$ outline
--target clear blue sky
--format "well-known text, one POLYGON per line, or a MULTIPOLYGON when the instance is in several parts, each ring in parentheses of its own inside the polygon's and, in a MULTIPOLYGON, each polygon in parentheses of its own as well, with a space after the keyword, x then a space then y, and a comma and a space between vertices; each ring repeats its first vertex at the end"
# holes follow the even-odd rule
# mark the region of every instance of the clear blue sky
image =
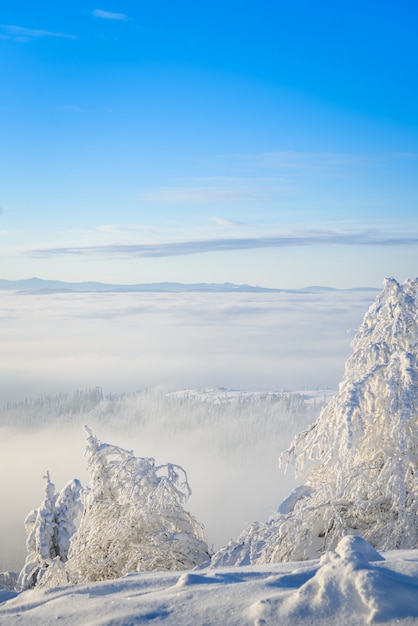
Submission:
POLYGON ((284 287, 324 284, 340 287, 380 285, 387 274, 401 279, 418 275, 418 4, 410 0, 346 1, 311 0, 239 2, 235 1, 135 0, 93 3, 88 0, 67 2, 16 0, 2 3, 0 10, 0 277, 12 279, 30 277, 116 282, 195 281, 248 283, 284 287))

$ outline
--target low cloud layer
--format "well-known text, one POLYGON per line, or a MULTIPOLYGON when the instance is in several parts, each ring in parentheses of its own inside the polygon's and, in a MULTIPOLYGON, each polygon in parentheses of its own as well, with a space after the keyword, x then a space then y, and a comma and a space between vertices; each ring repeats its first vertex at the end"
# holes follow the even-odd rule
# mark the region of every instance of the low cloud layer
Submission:
MULTIPOLYGON (((342 377, 353 329, 358 327, 375 294, 367 292, 291 293, 257 294, 219 293, 121 294, 113 293, 25 294, 2 292, 0 319, 1 360, 0 365, 0 404, 19 402, 32 398, 100 386, 106 394, 155 389, 149 400, 139 407, 143 419, 132 421, 131 415, 139 413, 135 398, 121 407, 120 418, 109 424, 106 410, 93 426, 102 440, 133 449, 138 456, 154 456, 158 463, 173 462, 185 466, 194 490, 189 509, 206 525, 209 539, 217 548, 238 535, 249 522, 265 519, 295 484, 292 475, 285 477, 278 467, 277 456, 287 446, 293 425, 281 422, 254 406, 245 413, 223 414, 216 406, 190 411, 188 406, 160 404, 158 390, 220 386, 248 390, 299 390, 329 387, 335 389, 342 377)), ((86 485, 84 450, 85 440, 81 425, 45 426, 35 431, 14 421, 14 429, 1 428, 0 449, 0 500, 3 512, 0 536, 7 537, 7 545, 1 546, 2 567, 21 567, 25 554, 24 520, 28 512, 41 503, 44 487, 43 477, 48 469, 58 489, 75 476, 86 485)))
POLYGON ((0 402, 99 385, 111 391, 125 391, 157 386, 189 387, 218 385, 246 389, 295 389, 339 384, 345 360, 350 352, 348 329, 357 327, 374 294, 350 292, 336 292, 320 294, 81 294, 25 295, 3 292, 2 297, 0 336, 3 358, 0 365, 0 402))

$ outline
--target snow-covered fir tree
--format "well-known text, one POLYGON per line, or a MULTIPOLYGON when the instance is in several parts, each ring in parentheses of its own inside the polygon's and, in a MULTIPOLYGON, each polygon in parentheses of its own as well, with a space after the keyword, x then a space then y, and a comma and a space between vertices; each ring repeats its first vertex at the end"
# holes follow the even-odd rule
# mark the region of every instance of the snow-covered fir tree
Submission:
POLYGON ((39 508, 30 512, 25 521, 27 540, 26 544, 28 553, 25 564, 19 575, 17 588, 24 590, 39 584, 50 567, 57 561, 64 563, 67 559, 70 539, 76 528, 74 521, 81 510, 81 500, 80 495, 82 488, 80 482, 75 479, 69 482, 59 494, 55 492, 55 485, 51 482, 49 472, 46 473, 45 497, 39 508))
POLYGON ((172 569, 178 570, 191 568, 210 559, 203 526, 181 506, 191 493, 185 472, 180 466, 169 464, 157 467, 153 458, 136 458, 132 452, 116 446, 100 442, 86 426, 88 436, 86 453, 89 473, 91 478, 90 485, 84 492, 84 509, 79 528, 71 542, 66 571, 70 582, 79 583, 117 578, 132 571, 172 569))
POLYGON ((245 530, 236 542, 230 544, 213 556, 213 566, 240 563, 260 563, 314 558, 326 550, 334 549, 340 538, 348 534, 360 535, 378 549, 416 548, 418 544, 418 314, 417 295, 418 279, 408 280, 402 284, 393 279, 386 279, 383 291, 369 309, 352 343, 353 353, 346 364, 344 377, 337 394, 322 411, 318 420, 295 439, 284 455, 295 464, 297 475, 306 483, 294 491, 267 523, 255 523, 245 530))

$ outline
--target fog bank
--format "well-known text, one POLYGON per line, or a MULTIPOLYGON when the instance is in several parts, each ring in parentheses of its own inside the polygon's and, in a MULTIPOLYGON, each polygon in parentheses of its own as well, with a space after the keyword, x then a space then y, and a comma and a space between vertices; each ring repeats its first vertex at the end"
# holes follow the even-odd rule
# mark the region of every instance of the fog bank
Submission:
POLYGON ((358 326, 375 293, 371 292, 354 292, 249 294, 191 293, 157 294, 21 294, 1 292, 0 337, 3 358, 0 363, 0 403, 99 385, 109 392, 120 392, 148 388, 168 388, 212 386, 257 390, 314 388, 337 385, 342 376, 345 361, 350 352, 348 330, 358 326))
POLYGON ((0 569, 19 569, 25 556, 24 518, 31 509, 41 504, 46 470, 59 490, 74 476, 86 484, 83 423, 88 422, 101 440, 133 449, 137 456, 154 456, 158 463, 172 462, 182 465, 188 473, 193 492, 188 508, 207 528, 209 542, 217 548, 237 536, 250 521, 265 520, 294 485, 293 475, 285 477, 276 459, 310 415, 284 410, 260 398, 245 407, 232 409, 213 402, 190 401, 182 403, 167 400, 163 390, 219 386, 251 390, 336 388, 342 377, 345 362, 349 354, 352 335, 376 293, 370 292, 333 292, 314 294, 45 294, 30 295, 1 292, 0 331, 3 358, 0 363, 0 405, 22 401, 24 419, 3 420, 0 442, 0 497, 2 510, 0 536, 6 540, 0 551, 0 569), (37 424, 28 399, 100 385, 105 394, 143 390, 142 394, 129 394, 114 404, 110 418, 104 401, 96 411, 77 414, 78 408, 58 420, 53 411, 46 422, 37 424))
POLYGON ((0 519, 0 569, 20 569, 25 557, 24 519, 30 510, 40 505, 44 495, 45 475, 48 469, 58 491, 72 478, 78 478, 87 485, 84 451, 86 435, 81 426, 87 422, 101 440, 134 450, 137 456, 155 457, 157 464, 171 462, 183 466, 187 471, 193 494, 186 507, 206 526, 209 543, 217 549, 238 535, 247 524, 257 519, 266 519, 295 484, 292 474, 286 477, 278 465, 278 456, 286 448, 292 437, 316 416, 327 392, 323 392, 313 400, 300 394, 230 394, 219 390, 199 394, 149 392, 102 398, 97 393, 97 401, 93 402, 94 393, 86 392, 41 399, 33 403, 23 403, 0 412, 0 490, 3 511, 8 511, 0 519))

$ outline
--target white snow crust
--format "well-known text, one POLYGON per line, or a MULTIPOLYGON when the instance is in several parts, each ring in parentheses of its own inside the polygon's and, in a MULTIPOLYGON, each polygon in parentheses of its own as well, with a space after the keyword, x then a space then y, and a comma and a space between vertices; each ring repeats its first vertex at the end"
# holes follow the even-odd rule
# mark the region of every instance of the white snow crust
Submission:
POLYGON ((131 574, 116 580, 47 589, 40 588, 30 589, 19 594, 5 589, 0 592, 0 625, 41 624, 45 626, 59 623, 64 626, 129 626, 149 623, 167 626, 265 626, 269 625, 292 626, 297 625, 334 626, 341 623, 350 626, 373 624, 412 626, 418 624, 418 550, 403 550, 378 553, 363 538, 350 536, 341 540, 335 551, 325 553, 320 559, 301 562, 212 569, 205 568, 184 572, 148 572, 131 574))

